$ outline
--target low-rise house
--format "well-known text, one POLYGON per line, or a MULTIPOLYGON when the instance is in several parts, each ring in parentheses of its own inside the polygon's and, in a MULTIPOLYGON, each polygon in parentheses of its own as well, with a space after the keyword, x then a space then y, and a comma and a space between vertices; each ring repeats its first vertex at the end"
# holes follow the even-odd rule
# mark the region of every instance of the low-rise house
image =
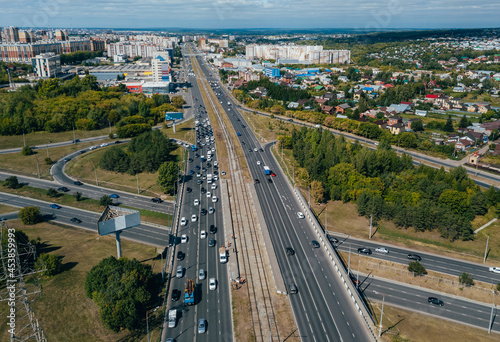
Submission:
POLYGON ((344 114, 347 109, 351 108, 348 103, 343 103, 343 104, 336 106, 335 109, 336 113, 344 114))
POLYGON ((321 108, 322 111, 327 114, 332 115, 334 114, 334 107, 332 106, 322 105, 321 108))
POLYGON ((455 144, 455 149, 460 152, 465 150, 473 145, 473 144, 470 140, 466 139, 459 139, 455 144))
POLYGON ((298 108, 300 104, 297 102, 290 102, 287 107, 290 109, 296 109, 298 108))

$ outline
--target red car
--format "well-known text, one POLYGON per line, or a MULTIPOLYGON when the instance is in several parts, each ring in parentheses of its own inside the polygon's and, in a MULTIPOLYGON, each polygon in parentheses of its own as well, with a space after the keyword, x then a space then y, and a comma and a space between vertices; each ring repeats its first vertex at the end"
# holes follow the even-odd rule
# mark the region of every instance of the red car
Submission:
POLYGON ((277 175, 273 172, 271 172, 271 176, 274 177, 277 175))

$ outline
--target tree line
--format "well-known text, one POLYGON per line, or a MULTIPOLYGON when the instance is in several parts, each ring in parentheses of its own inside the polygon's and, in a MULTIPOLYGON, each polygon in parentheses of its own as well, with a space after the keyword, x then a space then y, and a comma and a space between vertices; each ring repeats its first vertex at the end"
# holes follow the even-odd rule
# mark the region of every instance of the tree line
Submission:
POLYGON ((500 196, 493 188, 484 193, 480 189, 467 175, 466 170, 460 167, 447 172, 443 169, 436 169, 423 165, 415 168, 411 156, 404 154, 400 157, 391 149, 390 144, 384 142, 379 145, 377 150, 370 150, 357 142, 349 143, 343 136, 335 137, 330 131, 303 127, 301 130, 294 130, 291 136, 279 138, 284 148, 292 149, 294 158, 301 168, 296 169, 296 176, 302 186, 311 187, 311 193, 316 202, 323 202, 329 199, 357 203, 358 213, 368 217, 372 216, 375 221, 382 219, 393 221, 398 227, 407 228, 412 227, 418 231, 438 231, 442 237, 452 240, 460 239, 469 240, 474 239, 471 222, 476 215, 484 215, 491 206, 497 205, 500 201, 500 196))

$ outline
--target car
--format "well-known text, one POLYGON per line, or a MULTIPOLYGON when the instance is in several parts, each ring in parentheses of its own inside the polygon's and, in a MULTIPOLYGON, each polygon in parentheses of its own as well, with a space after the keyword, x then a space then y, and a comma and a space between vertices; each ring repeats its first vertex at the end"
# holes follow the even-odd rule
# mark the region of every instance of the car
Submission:
POLYGON ((286 253, 289 257, 290 256, 295 254, 295 251, 292 249, 294 248, 288 247, 286 249, 286 253))
POLYGON ((299 219, 304 219, 305 217, 305 215, 301 212, 297 212, 297 215, 299 219))
POLYGON ((196 222, 198 220, 198 216, 195 214, 194 213, 191 217, 191 222, 196 222))
POLYGON ((500 267, 489 267, 489 271, 495 273, 500 273, 500 267))
POLYGON ((360 253, 361 255, 361 253, 369 255, 373 253, 372 252, 371 249, 367 248, 358 248, 358 253, 360 253))
POLYGON ((100 144, 100 147, 105 147, 109 145, 108 143, 104 143, 100 144))
POLYGON ((339 240, 336 238, 332 236, 328 236, 328 238, 330 242, 335 244, 339 243, 339 240))
POLYGON ((252 149, 250 148, 247 150, 250 152, 252 152, 252 149))
POLYGON ((200 202, 199 199, 195 199, 194 202, 194 206, 198 206, 200 202))
POLYGON ((276 177, 276 174, 273 172, 271 172, 271 176, 274 177, 276 177))
POLYGON ((213 190, 217 189, 217 185, 214 183, 212 183, 211 188, 211 190, 213 190))
POLYGON ((57 189, 58 191, 63 192, 68 192, 71 190, 66 187, 61 187, 57 189))
POLYGON ((379 247, 375 249, 375 252, 384 254, 388 254, 389 252, 389 250, 387 248, 383 247, 379 247))
POLYGON ((217 283, 215 278, 210 278, 209 281, 209 290, 216 290, 217 286, 217 283))
POLYGON ((190 163, 194 161, 192 160, 194 159, 190 158, 188 160, 190 163))
POLYGON ((209 207, 208 212, 210 214, 214 214, 215 210, 213 207, 209 207))
POLYGON ((83 183, 79 181, 74 181, 73 184, 79 186, 83 185, 83 183))
POLYGON ((181 291, 177 289, 173 289, 171 299, 172 301, 176 301, 180 299, 181 293, 181 291))
POLYGON ((256 148, 254 148, 254 152, 258 152, 258 149, 256 148))
POLYGON ((207 234, 205 230, 201 230, 200 235, 200 237, 201 239, 205 239, 207 236, 207 234))
POLYGON ((206 190, 203 186, 200 191, 202 192, 200 193, 206 193, 206 190))
POLYGON ((261 152, 265 151, 261 148, 258 150, 261 152))
POLYGON ((178 251, 177 254, 177 259, 178 261, 182 261, 184 259, 185 255, 186 254, 181 251, 178 251))
POLYGON ((189 172, 190 175, 193 175, 195 173, 194 170, 191 169, 189 172))
POLYGON ((186 226, 187 222, 186 218, 184 217, 182 217, 180 222, 181 226, 186 226))
POLYGON ((218 176, 215 174, 214 173, 213 181, 218 181, 218 176))
POLYGON ((204 280, 206 276, 205 271, 204 269, 200 269, 199 272, 198 276, 199 280, 204 280))
POLYGON ((219 200, 218 199, 217 196, 213 195, 212 198, 212 202, 215 203, 219 200))
POLYGON ((237 132, 237 136, 241 136, 241 133, 239 132, 237 132))
POLYGON ((188 239, 187 234, 182 234, 181 237, 181 242, 182 244, 187 243, 188 239))
POLYGON ((158 203, 158 204, 163 202, 164 201, 160 198, 156 197, 152 198, 151 197, 151 201, 154 203, 158 203))
POLYGON ((80 139, 75 139, 74 138, 73 143, 77 143, 80 142, 80 139))
POLYGON ((196 170, 200 170, 200 166, 198 165, 196 165, 195 168, 196 170))
POLYGON ((206 195, 207 198, 211 197, 211 195, 212 197, 211 192, 207 192, 206 195))
POLYGON ((254 184, 260 184, 260 180, 258 179, 254 179, 254 184))
POLYGON ((191 193, 192 191, 193 190, 189 187, 187 187, 186 190, 186 192, 191 193))
POLYGON ((289 292, 290 294, 294 294, 298 293, 298 289, 295 283, 291 283, 289 286, 289 292))
POLYGON ((257 165, 261 165, 261 162, 259 161, 257 161, 257 165))
POLYGON ((216 167, 218 167, 218 161, 214 161, 214 162, 213 166, 216 167))
POLYGON ((315 240, 313 240, 311 241, 313 248, 319 248, 320 246, 319 242, 315 240))
POLYGON ((208 244, 209 247, 214 247, 215 245, 215 240, 213 239, 209 239, 208 244))
POLYGON ((59 209, 62 207, 60 205, 56 204, 51 204, 50 207, 54 209, 59 209))
POLYGON ((182 266, 178 266, 177 269, 176 274, 176 278, 182 278, 183 276, 183 272, 184 274, 183 268, 182 266))
POLYGON ((221 171, 221 175, 226 175, 226 172, 225 171, 221 171))
POLYGON ((272 179, 270 178, 267 179, 268 183, 273 183, 272 179))
POLYGON ((78 224, 82 222, 80 219, 73 217, 75 218, 71 218, 70 221, 74 223, 77 223, 78 224))
POLYGON ((118 199, 120 196, 116 194, 112 194, 108 197, 115 199, 118 199))
POLYGON ((412 260, 421 261, 422 259, 419 255, 411 253, 410 252, 407 256, 407 258, 412 260))
POLYGON ((200 179, 198 179, 197 182, 197 184, 202 184, 203 181, 200 179))
POLYGON ((444 306, 444 302, 441 300, 437 298, 433 297, 428 297, 428 303, 431 304, 442 306, 444 306))
POLYGON ((204 319, 199 319, 198 324, 198 334, 202 334, 206 332, 206 320, 204 319))
POLYGON ((114 144, 118 144, 123 143, 119 140, 116 140, 114 143, 114 144))
POLYGON ((97 148, 97 146, 92 146, 90 147, 89 148, 90 152, 91 151, 97 148))

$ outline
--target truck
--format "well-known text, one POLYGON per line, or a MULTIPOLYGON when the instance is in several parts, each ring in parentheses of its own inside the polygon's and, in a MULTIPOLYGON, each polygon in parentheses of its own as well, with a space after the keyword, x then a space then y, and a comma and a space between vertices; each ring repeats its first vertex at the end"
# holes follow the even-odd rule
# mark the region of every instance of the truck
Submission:
POLYGON ((194 295, 195 289, 194 284, 192 279, 188 279, 186 284, 185 291, 185 304, 188 305, 194 305, 194 295))
POLYGON ((213 174, 207 174, 207 183, 210 184, 212 183, 213 176, 211 175, 213 174))
POLYGON ((223 246, 219 248, 220 259, 220 263, 226 263, 227 261, 227 255, 226 248, 223 246))
POLYGON ((169 310, 168 317, 168 327, 171 328, 175 328, 177 321, 176 323, 177 317, 177 310, 175 309, 171 310, 169 310))
POLYGON ((271 172, 269 167, 268 166, 264 166, 263 168, 264 170, 264 172, 266 175, 270 175, 271 172))

